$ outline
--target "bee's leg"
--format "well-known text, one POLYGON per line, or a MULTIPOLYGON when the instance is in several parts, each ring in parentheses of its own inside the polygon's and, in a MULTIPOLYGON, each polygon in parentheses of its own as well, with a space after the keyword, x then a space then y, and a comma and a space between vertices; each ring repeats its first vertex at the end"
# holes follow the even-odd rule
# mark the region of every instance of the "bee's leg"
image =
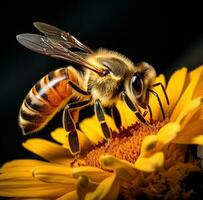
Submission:
POLYGON ((68 80, 68 84, 77 92, 82 95, 87 96, 85 95, 90 95, 90 93, 82 89, 76 84, 72 81, 70 80, 68 80))
POLYGON ((70 166, 73 167, 74 167, 74 166, 76 162, 79 158, 80 154, 79 156, 79 153, 76 153, 73 160, 70 162, 70 166))
POLYGON ((64 108, 63 115, 63 126, 65 130, 69 133, 68 136, 68 140, 70 147, 71 153, 73 154, 77 154, 79 151, 79 144, 78 135, 76 129, 75 124, 72 117, 70 111, 73 109, 77 109, 86 106, 90 103, 91 99, 89 100, 80 101, 76 102, 70 103, 64 108))
POLYGON ((109 128, 105 120, 104 111, 102 107, 101 103, 99 99, 96 99, 95 101, 94 110, 95 108, 95 113, 96 115, 98 120, 99 120, 101 128, 105 138, 108 139, 111 137, 110 129, 109 128))
POLYGON ((165 121, 165 115, 163 107, 159 96, 158 93, 157 93, 154 91, 150 89, 147 90, 152 93, 152 94, 156 96, 157 99, 160 106, 163 118, 165 121))
POLYGON ((111 109, 111 114, 114 120, 116 127, 119 128, 121 127, 121 118, 118 110, 116 106, 114 105, 111 109))
POLYGON ((145 110, 142 115, 143 115, 144 118, 148 113, 148 112, 149 111, 145 110))
POLYGON ((145 124, 147 124, 147 121, 145 119, 133 103, 130 98, 129 98, 125 92, 122 92, 121 95, 122 99, 131 110, 132 111, 134 112, 139 121, 145 124))
POLYGON ((150 117, 150 124, 152 124, 153 120, 152 115, 152 111, 150 106, 148 105, 147 107, 149 111, 150 117))
POLYGON ((161 82, 160 82, 153 84, 152 87, 161 86, 161 87, 163 91, 168 105, 170 104, 168 96, 166 92, 165 88, 161 82))

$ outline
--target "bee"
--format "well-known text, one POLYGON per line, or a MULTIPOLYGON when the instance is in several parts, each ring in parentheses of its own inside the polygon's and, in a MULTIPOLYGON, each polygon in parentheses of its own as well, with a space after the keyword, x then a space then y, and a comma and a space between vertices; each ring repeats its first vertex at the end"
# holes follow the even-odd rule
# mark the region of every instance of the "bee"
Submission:
POLYGON ((57 69, 49 73, 36 83, 31 89, 25 98, 20 109, 19 116, 19 124, 24 135, 39 131, 54 117, 56 113, 63 109, 63 115, 62 119, 63 125, 68 134, 68 141, 72 155, 80 152, 80 147, 75 123, 78 121, 79 111, 83 108, 90 105, 94 105, 94 110, 101 127, 105 139, 108 140, 111 138, 111 132, 105 120, 104 107, 110 107, 112 111, 112 116, 115 121, 117 128, 121 127, 121 121, 119 113, 115 105, 117 101, 120 97, 134 113, 141 123, 148 124, 140 110, 139 106, 149 111, 150 115, 150 121, 152 121, 152 114, 149 104, 149 93, 155 95, 159 103, 164 120, 165 118, 163 107, 158 94, 151 87, 161 86, 165 95, 168 105, 169 101, 164 86, 160 83, 153 84, 156 75, 156 71, 150 64, 143 62, 135 65, 132 61, 120 53, 100 48, 94 51, 67 32, 48 24, 40 22, 35 22, 34 25, 43 35, 25 33, 16 36, 19 43, 31 50, 51 57, 65 60, 80 66, 81 70, 76 67, 68 66, 64 68, 57 69))

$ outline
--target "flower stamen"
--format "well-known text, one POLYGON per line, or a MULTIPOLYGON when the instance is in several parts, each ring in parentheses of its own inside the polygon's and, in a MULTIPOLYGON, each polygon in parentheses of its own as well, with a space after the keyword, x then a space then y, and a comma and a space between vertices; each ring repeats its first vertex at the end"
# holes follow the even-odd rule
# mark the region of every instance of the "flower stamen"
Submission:
POLYGON ((151 125, 147 125, 139 123, 136 123, 132 125, 127 128, 123 128, 118 131, 120 132, 113 132, 112 137, 109 141, 110 142, 103 142, 94 147, 94 149, 90 150, 82 160, 82 161, 79 160, 74 163, 74 166, 88 166, 101 167, 99 160, 100 156, 103 155, 108 154, 116 157, 117 158, 121 159, 134 163, 137 159, 140 153, 141 145, 144 137, 148 135, 153 135, 157 134, 157 133, 161 127, 165 125, 167 121, 166 120, 161 122, 159 121, 154 121, 151 125))

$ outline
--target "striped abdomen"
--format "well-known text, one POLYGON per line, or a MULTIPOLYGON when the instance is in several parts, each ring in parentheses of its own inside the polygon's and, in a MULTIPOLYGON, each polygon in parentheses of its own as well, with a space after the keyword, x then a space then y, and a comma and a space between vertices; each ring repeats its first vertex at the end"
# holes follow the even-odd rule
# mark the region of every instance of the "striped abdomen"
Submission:
POLYGON ((67 67, 69 68, 64 68, 58 69, 52 72, 45 76, 33 86, 24 100, 21 107, 19 115, 19 124, 22 129, 24 135, 25 134, 35 132, 43 128, 49 121, 68 101, 71 97, 73 93, 72 94, 72 89, 67 83, 68 79, 78 84, 78 73, 71 67, 67 67))

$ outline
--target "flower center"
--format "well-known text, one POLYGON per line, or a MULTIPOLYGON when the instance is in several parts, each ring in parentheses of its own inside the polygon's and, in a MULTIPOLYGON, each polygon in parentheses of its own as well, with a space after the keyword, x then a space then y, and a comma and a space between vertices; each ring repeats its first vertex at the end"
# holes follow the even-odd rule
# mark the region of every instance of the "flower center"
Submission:
POLYGON ((132 125, 127 128, 123 128, 118 131, 120 132, 114 132, 112 133, 112 137, 109 141, 105 141, 101 143, 96 146, 94 146, 94 149, 90 150, 82 160, 78 159, 74 164, 74 166, 90 166, 99 167, 101 168, 99 160, 100 156, 105 154, 109 154, 114 156, 120 159, 126 160, 132 163, 134 163, 138 157, 140 153, 141 145, 144 137, 148 135, 156 135, 159 130, 166 122, 166 121, 156 121, 151 125, 147 125, 139 123, 136 123, 132 125))

